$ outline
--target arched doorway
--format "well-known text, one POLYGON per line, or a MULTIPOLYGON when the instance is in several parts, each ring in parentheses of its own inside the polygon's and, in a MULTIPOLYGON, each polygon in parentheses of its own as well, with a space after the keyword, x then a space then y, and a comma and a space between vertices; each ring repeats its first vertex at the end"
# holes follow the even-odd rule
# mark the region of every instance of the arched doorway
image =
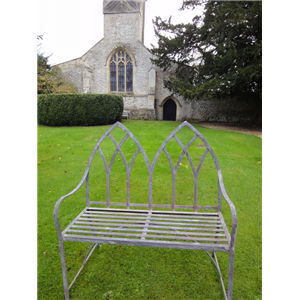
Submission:
POLYGON ((171 99, 169 99, 164 103, 163 108, 163 120, 165 120, 176 121, 177 107, 176 103, 171 99))

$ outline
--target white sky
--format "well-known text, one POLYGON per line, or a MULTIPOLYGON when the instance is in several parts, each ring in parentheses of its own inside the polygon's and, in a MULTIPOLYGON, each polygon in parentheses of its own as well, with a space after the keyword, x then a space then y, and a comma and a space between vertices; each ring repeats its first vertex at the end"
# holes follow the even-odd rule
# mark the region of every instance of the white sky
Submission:
MULTIPOLYGON (((93 47, 99 41, 103 38, 103 15, 102 8, 103 4, 102 0, 37 0, 37 35, 43 35, 40 52, 47 56, 52 55, 49 59, 50 64, 56 64, 80 57, 93 47)), ((156 44, 152 21, 156 16, 160 16, 164 19, 168 19, 172 15, 173 23, 186 23, 192 20, 195 15, 201 13, 201 9, 192 10, 178 11, 182 4, 182 0, 146 0, 145 31, 145 46, 150 48, 151 44, 156 44)))

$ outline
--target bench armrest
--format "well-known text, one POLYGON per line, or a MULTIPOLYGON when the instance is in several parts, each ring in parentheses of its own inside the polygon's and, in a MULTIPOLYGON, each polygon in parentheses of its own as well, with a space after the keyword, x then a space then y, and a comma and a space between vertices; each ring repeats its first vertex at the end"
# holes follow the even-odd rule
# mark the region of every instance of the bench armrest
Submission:
POLYGON ((224 198, 228 204, 231 212, 232 220, 232 225, 231 238, 230 247, 234 247, 236 238, 237 230, 237 216, 235 206, 231 200, 230 199, 226 191, 223 180, 222 175, 220 170, 218 173, 219 183, 222 194, 224 198))
POLYGON ((81 180, 77 186, 69 193, 59 198, 55 205, 54 210, 54 219, 57 231, 61 236, 61 230, 58 218, 58 212, 61 202, 66 198, 76 193, 82 185, 86 179, 89 172, 89 168, 87 168, 87 169, 81 180))

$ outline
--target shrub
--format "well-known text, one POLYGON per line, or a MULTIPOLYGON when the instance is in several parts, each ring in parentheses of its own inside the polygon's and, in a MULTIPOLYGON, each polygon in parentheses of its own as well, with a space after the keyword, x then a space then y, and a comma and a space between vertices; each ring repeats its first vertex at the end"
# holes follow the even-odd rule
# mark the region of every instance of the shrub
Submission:
POLYGON ((111 124, 121 120, 124 105, 122 97, 118 95, 98 94, 50 94, 46 95, 38 95, 38 123, 42 125, 53 126, 90 126, 111 124))

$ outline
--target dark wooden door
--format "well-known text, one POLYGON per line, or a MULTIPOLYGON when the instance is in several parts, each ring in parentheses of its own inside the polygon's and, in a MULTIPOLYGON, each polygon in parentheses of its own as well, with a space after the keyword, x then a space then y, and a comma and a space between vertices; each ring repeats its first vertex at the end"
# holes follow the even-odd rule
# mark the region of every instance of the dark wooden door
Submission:
POLYGON ((165 120, 176 121, 176 117, 177 107, 176 103, 171 99, 170 99, 166 101, 163 106, 163 120, 165 120))

